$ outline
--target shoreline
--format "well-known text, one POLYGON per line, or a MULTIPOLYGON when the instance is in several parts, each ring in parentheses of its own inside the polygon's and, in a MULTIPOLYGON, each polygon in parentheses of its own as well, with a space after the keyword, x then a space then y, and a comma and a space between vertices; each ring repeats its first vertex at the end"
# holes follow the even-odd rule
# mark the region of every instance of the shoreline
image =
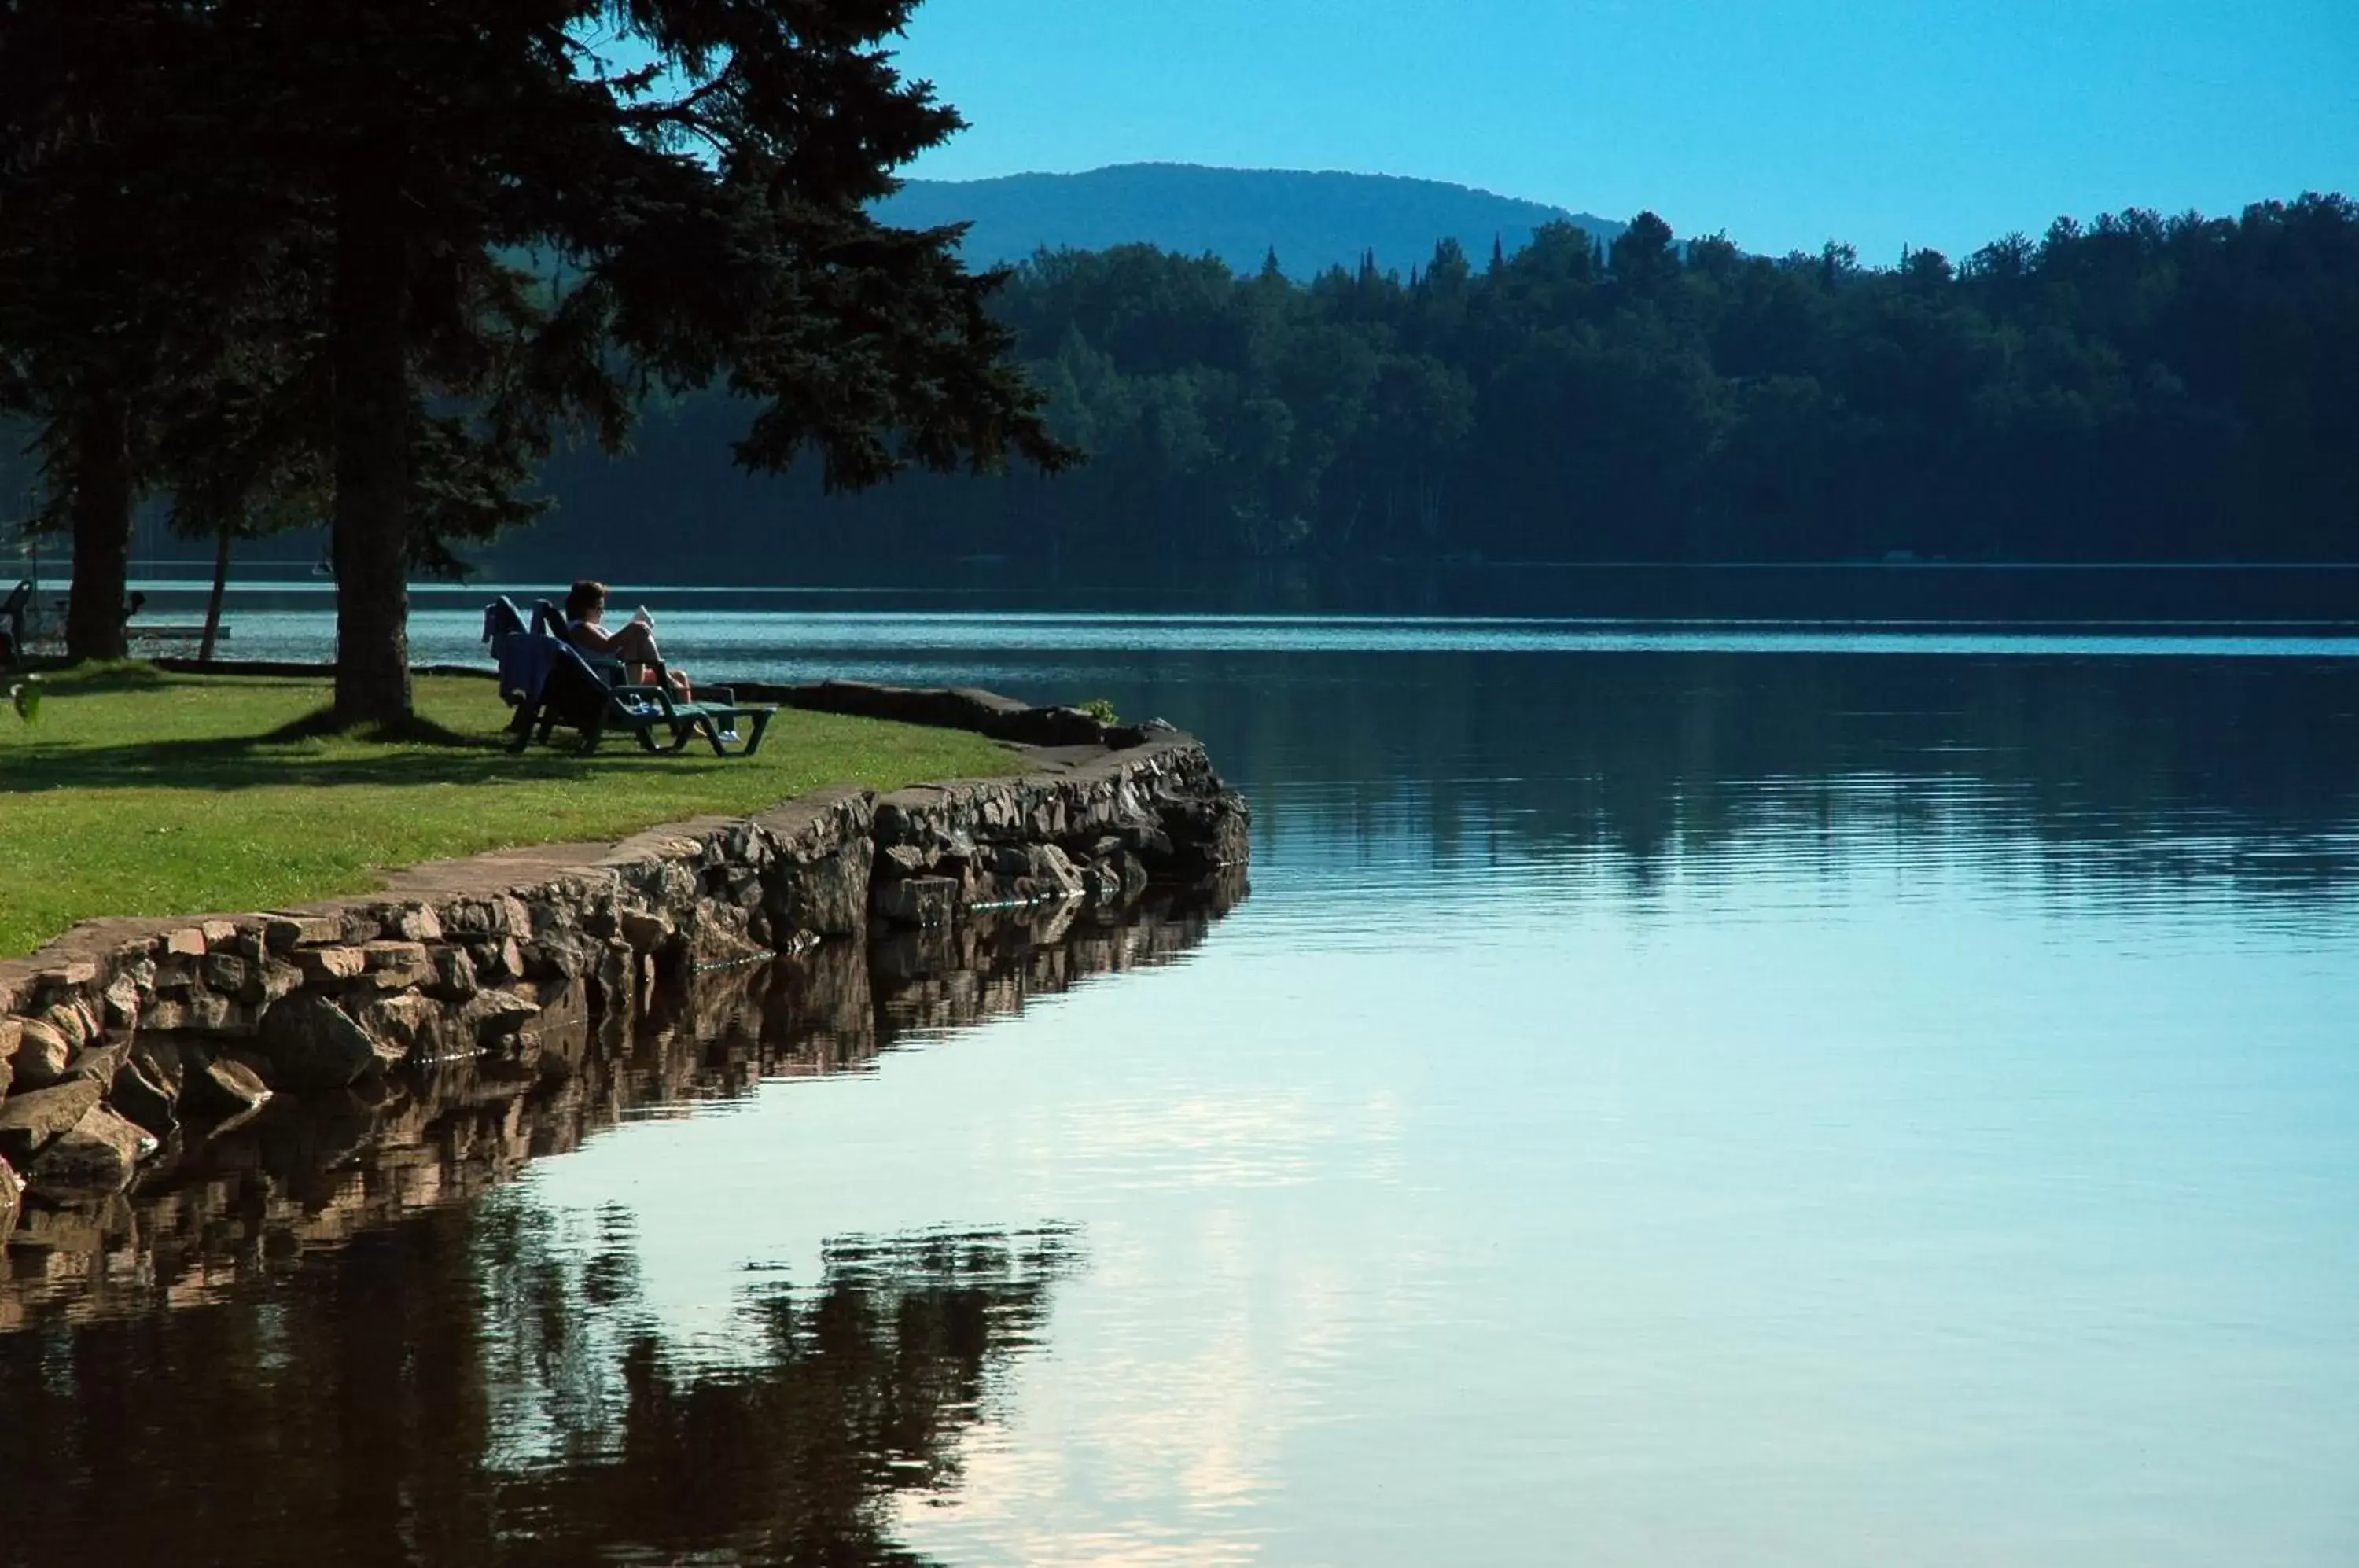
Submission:
POLYGON ((0 1235, 23 1248, 101 1210, 257 1115, 277 1097, 380 1095, 462 1062, 499 1062, 505 1071, 571 1071, 592 1042, 627 1039, 660 992, 708 970, 912 933, 936 942, 1013 910, 1130 910, 1154 887, 1240 884, 1248 853, 1245 801, 1223 785, 1201 743, 1165 725, 1109 725, 1072 709, 1034 708, 986 691, 828 683, 804 688, 739 687, 745 698, 984 733, 1020 748, 1027 770, 1006 778, 957 779, 887 791, 832 786, 753 815, 663 823, 614 842, 536 845, 390 870, 381 890, 281 909, 193 917, 86 920, 24 959, 0 962, 0 1235))
POLYGON ((451 1211, 523 1176, 541 1159, 573 1152, 630 1121, 680 1115, 787 1082, 875 1072, 885 1053, 1008 1016, 1100 976, 1161 967, 1182 960, 1244 892, 1234 875, 1198 889, 1158 888, 1123 910, 1076 904, 980 913, 953 929, 896 931, 874 940, 830 939, 798 954, 662 980, 631 1018, 592 1024, 585 1014, 546 1020, 541 1050, 530 1061, 479 1056, 418 1067, 338 1092, 280 1095, 249 1118, 183 1137, 181 1148, 153 1160, 129 1190, 96 1204, 30 1205, 0 1276, 0 1334, 218 1304, 245 1290, 280 1279, 320 1248, 451 1211))

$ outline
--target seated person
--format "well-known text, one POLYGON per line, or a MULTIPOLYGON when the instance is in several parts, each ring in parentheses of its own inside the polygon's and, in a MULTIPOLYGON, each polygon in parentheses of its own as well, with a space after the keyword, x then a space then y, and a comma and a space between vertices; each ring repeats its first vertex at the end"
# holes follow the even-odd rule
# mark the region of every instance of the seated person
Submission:
MULTIPOLYGON (((649 667, 661 664, 662 657, 654 637, 652 619, 642 606, 620 630, 610 630, 602 624, 609 592, 603 583, 586 580, 572 584, 564 605, 566 640, 583 652, 622 660, 630 681, 644 684, 650 673, 649 667)), ((667 671, 678 700, 690 701, 690 684, 686 672, 676 669, 667 671)))

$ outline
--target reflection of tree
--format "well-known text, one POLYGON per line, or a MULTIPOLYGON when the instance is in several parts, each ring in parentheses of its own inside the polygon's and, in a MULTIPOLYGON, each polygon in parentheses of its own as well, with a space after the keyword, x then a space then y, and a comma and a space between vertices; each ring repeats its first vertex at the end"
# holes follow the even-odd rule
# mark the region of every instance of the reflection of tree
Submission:
POLYGON ((1641 882, 1679 858, 1709 873, 1712 856, 1750 833, 1776 834, 1786 847, 1821 838, 1833 865, 1844 834, 1889 824, 1924 844, 2021 844, 2054 875, 2161 885, 2203 877, 2289 899, 2351 884, 2359 872, 2351 779, 2359 777, 2359 714, 2350 661, 2230 659, 1929 658, 1692 653, 1291 653, 1276 681, 1263 655, 1141 655, 1146 680, 1106 684, 1122 706, 1201 725, 1255 807, 1257 834, 1345 830, 1349 844, 1422 843, 1438 860, 1588 855, 1641 882))
MULTIPOLYGON (((928 1236, 832 1248, 816 1290, 766 1288, 746 1297, 742 1357, 753 1368, 685 1369, 653 1329, 631 1331, 608 1360, 621 1396, 614 1410, 560 1402, 543 1409, 598 1419, 562 1434, 572 1464, 528 1467, 498 1482, 501 1517, 533 1523, 505 1548, 507 1562, 568 1563, 642 1542, 649 1552, 721 1553, 767 1563, 903 1562, 885 1539, 894 1493, 940 1487, 957 1477, 957 1435, 977 1420, 994 1368, 1039 1332, 1049 1283, 1071 1265, 1070 1238, 1052 1231, 928 1236)), ((614 1268, 611 1254, 542 1300, 579 1301, 592 1291, 591 1272, 614 1268)), ((627 1316, 630 1290, 610 1279, 605 1291, 627 1316)))
POLYGON ((580 1007, 544 1012, 542 1062, 457 1062, 371 1097, 282 1098, 254 1123, 179 1152, 179 1163, 103 1213, 49 1216, 38 1242, 20 1236, 0 1285, 0 1454, 10 1465, 0 1563, 566 1564, 616 1555, 830 1564, 909 1562, 886 1538, 893 1496, 955 1483, 960 1434, 983 1418, 995 1380, 1043 1325, 1049 1287, 1073 1264, 1071 1238, 1053 1230, 836 1242, 804 1290, 753 1275, 719 1362, 669 1341, 645 1309, 626 1215, 551 1216, 502 1184, 533 1157, 572 1148, 636 1107, 743 1093, 762 1078, 858 1068, 902 1037, 1006 1014, 1093 975, 1169 961, 1198 942, 1237 890, 1217 888, 1101 918, 1011 912, 910 943, 834 944, 776 964, 701 975, 623 1029, 595 1030, 580 1007))
POLYGON ((642 1311, 628 1229, 606 1214, 577 1247, 552 1235, 550 1217, 518 1202, 434 1213, 309 1260, 263 1303, 0 1338, 0 1407, 9 1412, 11 1485, 0 1563, 549 1564, 696 1556, 754 1563, 875 1563, 915 1561, 886 1540, 893 1496, 954 1481, 960 1435, 982 1418, 995 1383, 1044 1325, 1049 1287, 1077 1264, 1072 1236, 1058 1227, 837 1243, 810 1289, 766 1284, 745 1292, 726 1360, 701 1360, 671 1344, 642 1311))

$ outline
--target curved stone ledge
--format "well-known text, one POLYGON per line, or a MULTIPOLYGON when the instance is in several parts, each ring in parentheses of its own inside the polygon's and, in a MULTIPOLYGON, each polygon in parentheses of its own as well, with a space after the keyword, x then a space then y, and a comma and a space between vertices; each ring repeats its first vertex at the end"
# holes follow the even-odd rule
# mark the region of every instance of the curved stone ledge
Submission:
POLYGON ((1124 730, 1070 710, 1029 709, 984 693, 897 693, 877 687, 829 686, 830 701, 935 713, 939 723, 986 711, 998 728, 1090 737, 1028 750, 1026 773, 876 792, 849 787, 822 790, 749 818, 713 817, 662 825, 616 843, 540 845, 400 869, 375 894, 282 909, 190 919, 90 920, 27 959, 0 964, 0 1237, 11 1234, 19 1207, 69 1208, 110 1201, 188 1126, 209 1132, 254 1114, 276 1094, 359 1094, 394 1075, 437 1071, 456 1061, 536 1062, 555 1040, 625 1035, 661 982, 712 967, 804 952, 823 941, 909 931, 922 945, 985 911, 1022 907, 1126 909, 1152 885, 1190 886, 1242 876, 1249 816, 1197 742, 1165 726, 1124 730))

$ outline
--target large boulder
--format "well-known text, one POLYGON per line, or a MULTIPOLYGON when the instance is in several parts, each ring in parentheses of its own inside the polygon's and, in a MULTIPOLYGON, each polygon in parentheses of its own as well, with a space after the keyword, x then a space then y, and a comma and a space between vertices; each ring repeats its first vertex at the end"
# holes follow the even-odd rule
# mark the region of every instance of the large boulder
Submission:
POLYGON ((689 952, 693 962, 700 969, 761 961, 773 956, 771 950, 750 935, 751 919, 746 910, 734 905, 714 903, 697 910, 689 937, 689 952))
POLYGON ((356 978, 366 971, 367 954, 358 946, 336 945, 299 950, 292 954, 293 963, 310 984, 327 985, 356 978))
POLYGON ((988 877, 977 901, 992 904, 1032 903, 1067 900, 1082 895, 1086 884, 1064 851, 1052 843, 1006 843, 995 845, 977 859, 988 877))
POLYGON ((250 1066, 225 1055, 214 1059, 189 1073, 179 1104, 191 1113, 222 1121, 239 1118, 257 1109, 272 1097, 272 1090, 250 1066))
POLYGON ((619 934, 636 952, 655 952, 668 947, 676 932, 676 921, 669 910, 660 909, 626 909, 619 911, 617 919, 619 934))
POLYGON ((473 962, 464 947, 454 944, 441 944, 432 950, 434 975, 425 987, 429 994, 444 1001, 464 1001, 481 987, 473 962))
POLYGON ((940 853, 917 844, 900 844, 885 847, 876 856, 875 874, 880 879, 890 880, 922 875, 932 869, 940 857, 940 853))
POLYGON ((256 1030, 258 1005, 192 986, 182 998, 159 996, 142 1010, 140 1028, 144 1030, 194 1033, 221 1037, 247 1037, 256 1030))
POLYGON ((311 913, 286 913, 266 918, 263 929, 264 947, 269 953, 282 957, 305 944, 340 942, 342 929, 341 920, 332 916, 311 913))
POLYGON ((94 1079, 103 1084, 110 1083, 130 1053, 131 1047, 127 1040, 111 1044, 94 1044, 83 1047, 75 1053, 68 1073, 68 1077, 94 1079))
POLYGON ((397 991, 431 981, 435 976, 435 965, 427 945, 418 941, 382 940, 362 944, 370 982, 382 991, 397 991))
POLYGON ((465 1050, 471 1045, 494 1049, 530 1026, 541 1011, 537 1002, 504 989, 484 989, 461 1007, 453 1021, 450 1038, 456 1048, 465 1050))
POLYGON ((190 1051, 187 1043, 168 1034, 143 1032, 134 1041, 130 1059, 147 1079, 177 1100, 191 1065, 201 1065, 207 1052, 190 1051))
POLYGON ((399 1045, 379 1040, 326 996, 304 991, 276 1003, 262 1016, 257 1040, 274 1069, 274 1080, 279 1087, 297 1089, 337 1088, 347 1085, 376 1067, 399 1061, 404 1051, 399 1045))
POLYGON ((874 841, 863 835, 825 853, 797 852, 773 876, 766 906, 774 946, 785 946, 790 932, 808 931, 822 935, 853 935, 864 931, 868 915, 873 867, 877 860, 874 841))
POLYGON ((65 1040, 70 1049, 77 1051, 93 1042, 98 1032, 94 1019, 85 1007, 77 1003, 59 1003, 43 1009, 39 1018, 65 1040))
POLYGON ((75 1125, 55 1139, 32 1161, 26 1172, 27 1188, 38 1195, 70 1200, 86 1199, 118 1192, 130 1182, 138 1160, 158 1147, 154 1138, 105 1105, 93 1105, 75 1125))
MULTIPOLYGON (((131 973, 117 973, 103 994, 104 1022, 116 1029, 135 1028, 139 1020, 143 1001, 139 983, 131 973)), ((152 975, 152 961, 147 966, 152 975)))
POLYGON ((0 1044, 6 1044, 6 1032, 16 1036, 11 1054, 14 1078, 16 1091, 45 1089, 66 1075, 73 1047, 60 1032, 45 1020, 27 1018, 7 1019, 5 1032, 0 1032, 0 1044))
POLYGON ((158 1082, 148 1065, 136 1055, 125 1058, 115 1073, 106 1096, 107 1103, 130 1120, 159 1138, 169 1134, 178 1124, 174 1109, 177 1092, 158 1082))
POLYGON ((49 1142, 72 1127, 102 1099, 103 1085, 92 1079, 79 1078, 28 1092, 18 1092, 0 1104, 0 1157, 22 1167, 49 1142))
POLYGON ((414 990, 375 997, 359 1008, 356 1022, 379 1046, 380 1053, 388 1049, 398 1049, 402 1057, 429 1062, 445 1053, 444 1030, 453 1010, 414 990))
POLYGON ((5 1160, 0 1160, 0 1247, 4 1247, 16 1225, 24 1186, 22 1180, 5 1160))
POLYGON ((1053 842, 1027 845, 1027 856, 1030 862, 1028 876, 1038 890, 1037 896, 1055 899, 1070 899, 1080 897, 1085 889, 1083 879, 1068 855, 1053 842))

